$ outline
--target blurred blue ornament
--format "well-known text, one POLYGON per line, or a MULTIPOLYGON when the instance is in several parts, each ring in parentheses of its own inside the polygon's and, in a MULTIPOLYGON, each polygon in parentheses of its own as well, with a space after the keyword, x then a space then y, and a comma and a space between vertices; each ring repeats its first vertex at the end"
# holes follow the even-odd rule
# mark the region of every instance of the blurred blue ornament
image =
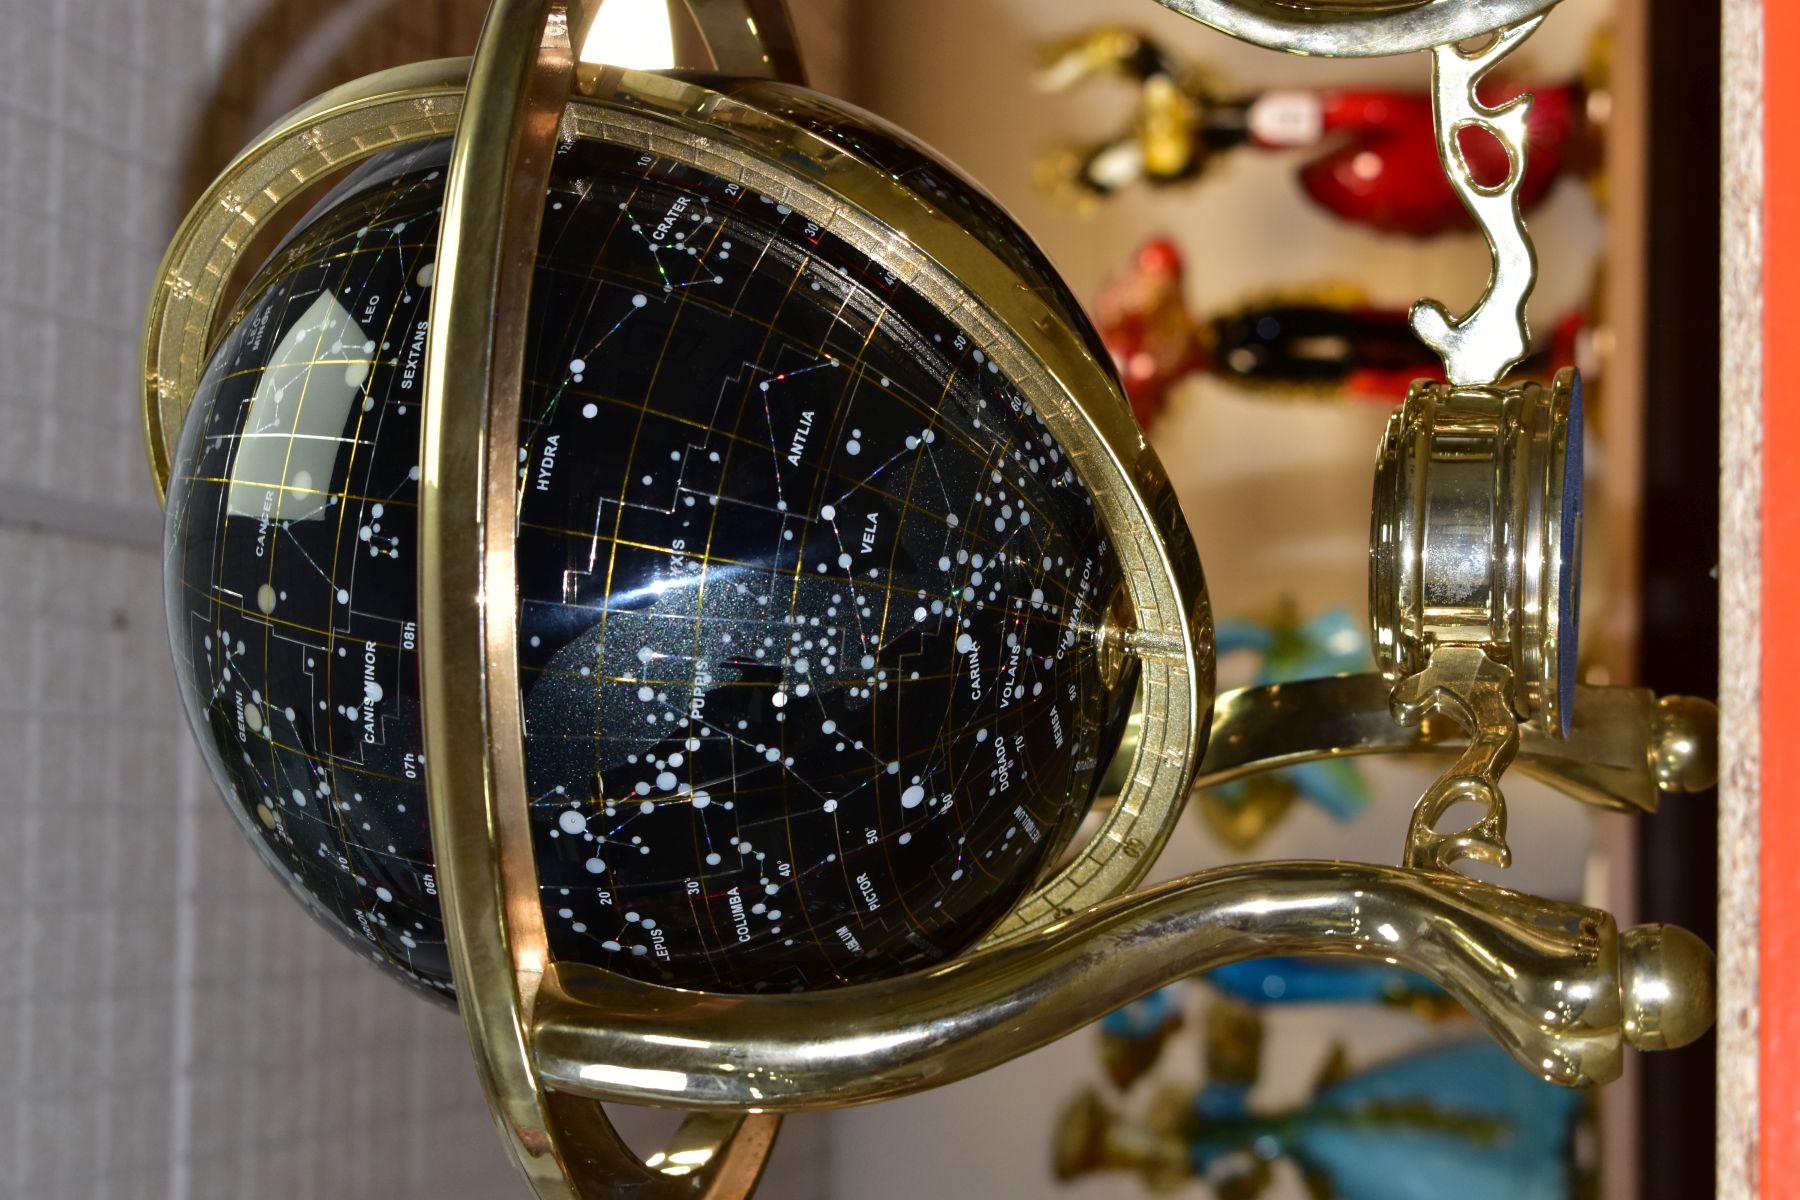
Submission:
POLYGON ((1383 964, 1341 959, 1282 956, 1229 964, 1206 972, 1203 978, 1230 998, 1250 1004, 1342 1003, 1379 1003, 1410 1007, 1432 1016, 1453 1003, 1441 987, 1419 974, 1383 964))
POLYGON ((1582 1193, 1588 1172, 1579 1161, 1578 1135, 1587 1110, 1584 1095, 1545 1083, 1517 1066, 1503 1050, 1484 1038, 1440 1044, 1353 1072, 1346 1069, 1341 1053, 1334 1054, 1309 1100, 1278 1112, 1257 1112, 1249 1104, 1255 1072, 1245 1073, 1245 1054, 1260 1046, 1260 1029, 1245 1024, 1241 1014, 1218 1024, 1209 1019, 1208 1080, 1196 1089, 1163 1088, 1138 1119, 1117 1114, 1091 1089, 1078 1094, 1066 1108, 1056 1131, 1053 1168, 1064 1180, 1107 1170, 1132 1170, 1156 1191, 1172 1191, 1199 1179, 1221 1200, 1256 1200, 1272 1187, 1275 1164, 1285 1159, 1298 1170, 1311 1196, 1321 1200, 1570 1200, 1582 1193))
POLYGON ((1523 1071, 1500 1047, 1482 1038, 1439 1045, 1359 1071, 1320 1087, 1310 1102, 1282 1112, 1259 1114, 1248 1109, 1246 1091, 1237 1080, 1206 1084, 1194 1093, 1185 1130, 1191 1172, 1197 1176, 1242 1177, 1244 1156, 1266 1163, 1285 1157, 1325 1189, 1317 1194, 1348 1200, 1568 1200, 1576 1194, 1575 1137, 1584 1104, 1582 1094, 1550 1085, 1523 1071))
POLYGON ((1100 1037, 1099 1051, 1103 1067, 1116 1087, 1125 1090, 1154 1067, 1165 1044, 1183 1022, 1177 984, 1157 990, 1106 1015, 1098 1023, 1100 1037))
MULTIPOLYGON (((1341 821, 1351 820, 1366 809, 1372 797, 1360 768, 1346 759, 1326 759, 1207 789, 1200 797, 1199 812, 1212 832, 1234 850, 1248 850, 1284 816, 1296 799, 1313 804, 1341 821)), ((1334 607, 1302 623, 1291 600, 1283 600, 1269 620, 1224 619, 1216 626, 1216 646, 1220 658, 1236 653, 1250 653, 1257 658, 1255 686, 1368 670, 1371 661, 1361 624, 1346 608, 1334 607)))
POLYGON ((1215 633, 1217 653, 1222 658, 1231 653, 1250 652, 1259 656, 1259 667, 1254 682, 1256 686, 1368 670, 1370 658, 1362 625, 1349 610, 1337 605, 1302 623, 1291 600, 1283 600, 1270 620, 1225 619, 1218 622, 1215 633))

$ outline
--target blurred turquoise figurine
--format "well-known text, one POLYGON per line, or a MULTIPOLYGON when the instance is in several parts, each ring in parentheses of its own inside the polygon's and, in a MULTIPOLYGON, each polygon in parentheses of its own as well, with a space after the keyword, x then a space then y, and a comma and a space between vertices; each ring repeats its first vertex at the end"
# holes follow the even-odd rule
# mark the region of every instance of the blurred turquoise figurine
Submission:
POLYGON ((1224 1000, 1207 1010, 1206 1082, 1197 1088, 1164 1087, 1136 1120, 1117 1114, 1092 1088, 1078 1095, 1065 1110, 1057 1131, 1054 1169, 1064 1179, 1107 1170, 1134 1170, 1156 1191, 1171 1191, 1202 1180, 1220 1200, 1255 1200, 1271 1187, 1279 1160, 1292 1162, 1315 1200, 1573 1200, 1584 1194, 1588 1172, 1580 1163, 1580 1130, 1587 1106, 1582 1094, 1544 1083, 1517 1066, 1503 1050, 1484 1038, 1441 1043, 1352 1072, 1340 1049, 1331 1055, 1309 1100, 1285 1110, 1256 1111, 1248 1100, 1260 1072, 1262 1023, 1255 1009, 1224 1000))
POLYGON ((1424 976, 1387 965, 1347 959, 1281 956, 1229 964, 1208 971, 1201 977, 1230 998, 1248 1004, 1371 1003, 1404 1007, 1422 1016, 1433 1017, 1460 1010, 1447 992, 1424 976))
MULTIPOLYGON (((1349 760, 1329 758, 1205 790, 1200 796, 1199 811, 1211 831, 1234 850, 1248 850, 1283 817, 1296 799, 1316 805, 1340 820, 1351 820, 1369 805, 1369 788, 1359 768, 1349 760)), ((1253 682, 1257 686, 1366 670, 1372 666, 1361 624, 1348 610, 1336 606, 1302 623, 1292 601, 1285 598, 1268 620, 1224 619, 1216 627, 1216 651, 1222 660, 1233 654, 1253 654, 1258 662, 1253 682)))
MULTIPOLYGON (((1422 976, 1393 966, 1343 959, 1279 956, 1230 964, 1195 975, 1231 1001, 1253 1005, 1359 1003, 1395 1006, 1432 1021, 1464 1012, 1444 989, 1422 976)), ((1171 984, 1114 1011, 1098 1021, 1100 1061, 1110 1081, 1120 1090, 1127 1090, 1155 1067, 1167 1042, 1182 1026, 1181 984, 1171 984)))
POLYGON ((1098 1022, 1100 1038, 1099 1048, 1102 1065, 1115 1087, 1124 1091, 1154 1067, 1167 1041, 1183 1024, 1178 985, 1168 985, 1109 1013, 1098 1022))
MULTIPOLYGON (((1263 1008, 1313 1003, 1397 1005, 1428 1019, 1461 1011, 1441 988, 1422 977, 1387 965, 1304 957, 1279 957, 1231 964, 1196 977, 1211 986, 1203 1020, 1204 1084, 1152 1086, 1137 1116, 1119 1113, 1092 1087, 1073 1097, 1056 1129, 1054 1167, 1064 1180, 1100 1171, 1132 1170, 1159 1193, 1205 1184, 1218 1200, 1258 1200, 1273 1187, 1283 1159, 1297 1171, 1314 1200, 1574 1200, 1591 1195, 1592 1171, 1581 1163, 1587 1105, 1582 1095, 1541 1082, 1486 1038, 1442 1042, 1351 1071, 1343 1046, 1334 1047, 1305 1102, 1264 1112, 1250 1104, 1263 1065, 1263 1008)), ((1256 686, 1369 669, 1369 657, 1360 624, 1339 607, 1304 622, 1286 600, 1268 621, 1226 620, 1217 625, 1217 653, 1256 656, 1256 686)), ((1212 830, 1235 849, 1249 848, 1300 799, 1347 821, 1367 807, 1369 788, 1353 763, 1333 759, 1202 792, 1201 811, 1212 830)), ((1123 1093, 1150 1077, 1185 1020, 1179 983, 1124 1006, 1099 1022, 1099 1052, 1109 1080, 1123 1093)))

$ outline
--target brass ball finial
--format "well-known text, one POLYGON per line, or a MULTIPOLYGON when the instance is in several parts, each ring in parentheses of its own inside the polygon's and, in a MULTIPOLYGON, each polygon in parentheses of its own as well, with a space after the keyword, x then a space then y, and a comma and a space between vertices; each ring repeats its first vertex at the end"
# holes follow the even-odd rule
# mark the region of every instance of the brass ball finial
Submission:
POLYGON ((1718 711, 1714 703, 1698 697, 1674 695, 1661 698, 1657 703, 1651 731, 1651 765, 1659 790, 1687 793, 1704 791, 1716 785, 1718 773, 1717 745, 1718 737, 1718 711))
POLYGON ((1619 972, 1624 1014, 1624 1034, 1627 1044, 1641 1050, 1675 1049, 1695 1041, 1714 1024, 1716 1004, 1715 957, 1711 949, 1693 934, 1677 926, 1654 924, 1627 928, 1619 938, 1619 972))

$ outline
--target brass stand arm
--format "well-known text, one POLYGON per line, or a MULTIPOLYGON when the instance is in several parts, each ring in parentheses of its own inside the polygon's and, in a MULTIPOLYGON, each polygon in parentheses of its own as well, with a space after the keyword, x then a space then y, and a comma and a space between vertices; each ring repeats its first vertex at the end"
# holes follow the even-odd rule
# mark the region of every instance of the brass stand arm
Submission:
MULTIPOLYGON (((1523 725, 1515 769, 1546 782, 1578 800, 1602 808, 1653 813, 1661 791, 1694 792, 1710 787, 1716 779, 1716 707, 1692 697, 1657 697, 1646 689, 1578 686, 1568 736, 1554 739, 1534 725, 1523 725)), ((1194 786, 1211 787, 1263 771, 1320 759, 1365 754, 1429 753, 1460 749, 1468 739, 1452 721, 1433 716, 1410 728, 1394 721, 1390 700, 1391 684, 1379 675, 1363 673, 1227 691, 1217 701, 1207 751, 1194 786)))
POLYGON ((919 974, 829 991, 755 997, 685 992, 563 963, 545 977, 531 1040, 540 1077, 552 1089, 613 1101, 692 1108, 778 1112, 841 1106, 896 1097, 972 1076, 1045 1044, 1156 988, 1223 963, 1276 954, 1341 955, 1396 963, 1429 976, 1461 1001, 1520 1062, 1548 1081, 1571 1086, 1607 1082, 1621 1073, 1624 1046, 1672 1048, 1699 1035, 1712 1020, 1712 955, 1701 942, 1679 929, 1649 926, 1620 933, 1610 915, 1580 906, 1543 900, 1454 875, 1348 863, 1286 862, 1210 871, 1092 909, 919 974))
POLYGON ((1285 0, 1160 0, 1166 7, 1239 39, 1267 48, 1295 54, 1330 57, 1372 57, 1412 53, 1477 37, 1548 11, 1560 0, 1484 0, 1481 4, 1460 0, 1421 0, 1413 4, 1349 5, 1296 4, 1285 0))

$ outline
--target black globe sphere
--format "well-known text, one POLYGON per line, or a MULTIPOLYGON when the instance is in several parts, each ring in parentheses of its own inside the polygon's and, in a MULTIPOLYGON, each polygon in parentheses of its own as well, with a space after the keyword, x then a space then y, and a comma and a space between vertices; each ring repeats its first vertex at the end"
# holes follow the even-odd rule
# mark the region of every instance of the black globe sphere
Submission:
MULTIPOLYGON (((1047 872, 1086 810, 1132 685, 1102 672, 1094 635, 1122 579, 1089 493, 1024 396, 967 332, 902 279, 783 203, 679 162, 593 140, 566 140, 553 167, 529 312, 495 315, 526 322, 527 365, 518 455, 517 638, 537 874, 553 955, 659 982, 723 991, 827 987, 907 971, 965 949, 1047 872)), ((166 582, 171 635, 186 704, 215 779, 266 861, 325 922, 407 980, 452 995, 429 831, 418 684, 416 515, 424 356, 448 143, 437 140, 383 153, 340 182, 263 265, 225 325, 189 413, 168 488, 166 582)), ((1016 227, 952 174, 873 126, 844 125, 859 146, 1059 290, 1016 227)), ((793 92, 793 119, 831 112, 793 92)))

